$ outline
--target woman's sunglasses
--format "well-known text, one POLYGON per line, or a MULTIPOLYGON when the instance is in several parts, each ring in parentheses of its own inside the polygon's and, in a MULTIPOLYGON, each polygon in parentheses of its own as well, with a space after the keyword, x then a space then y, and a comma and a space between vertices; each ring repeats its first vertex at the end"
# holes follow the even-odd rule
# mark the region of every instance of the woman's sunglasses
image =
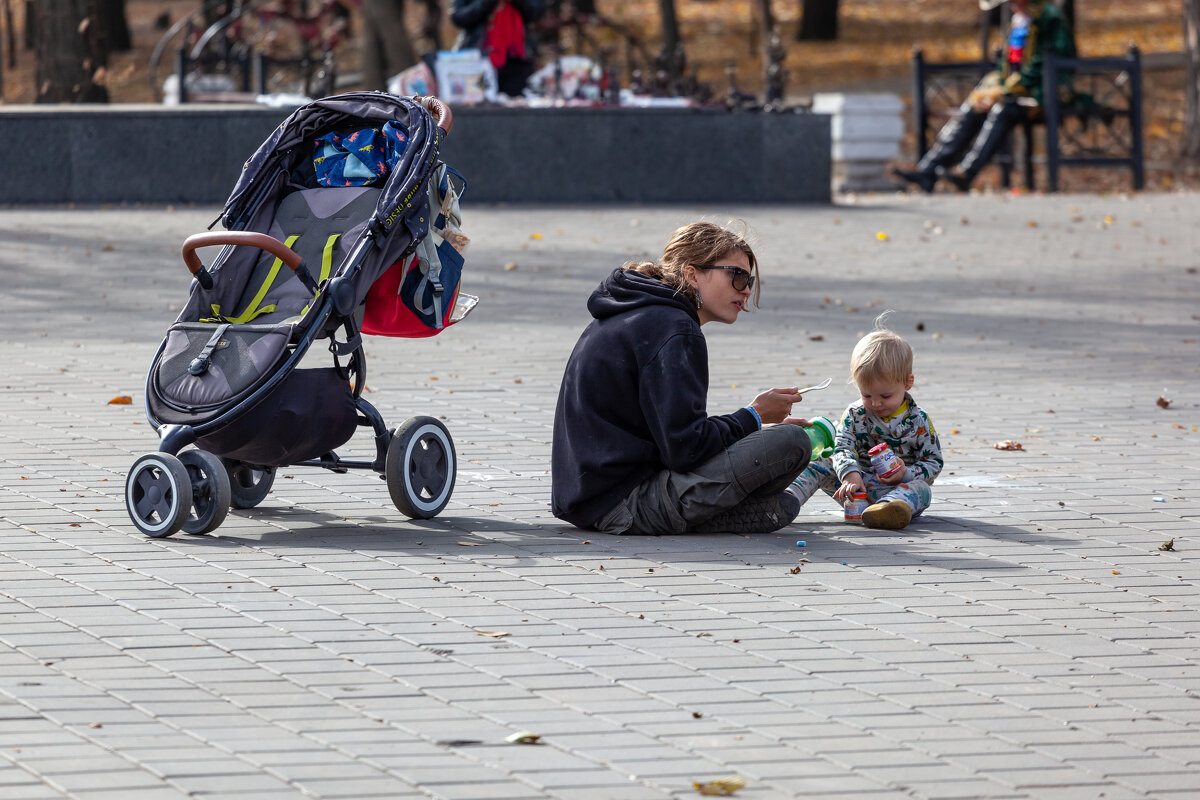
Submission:
POLYGON ((731 279, 733 288, 737 291, 745 291, 753 288, 756 278, 750 272, 738 266, 717 265, 701 266, 700 269, 717 269, 731 271, 731 279))

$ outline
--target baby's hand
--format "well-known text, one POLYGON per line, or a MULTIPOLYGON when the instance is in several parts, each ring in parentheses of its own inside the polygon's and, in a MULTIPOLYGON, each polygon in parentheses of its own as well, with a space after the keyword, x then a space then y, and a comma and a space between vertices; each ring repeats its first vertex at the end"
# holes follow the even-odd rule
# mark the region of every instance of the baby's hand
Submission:
POLYGON ((842 484, 835 492, 833 496, 835 500, 841 503, 845 503, 855 492, 861 491, 865 491, 866 487, 861 478, 861 474, 856 471, 847 475, 844 479, 842 484))

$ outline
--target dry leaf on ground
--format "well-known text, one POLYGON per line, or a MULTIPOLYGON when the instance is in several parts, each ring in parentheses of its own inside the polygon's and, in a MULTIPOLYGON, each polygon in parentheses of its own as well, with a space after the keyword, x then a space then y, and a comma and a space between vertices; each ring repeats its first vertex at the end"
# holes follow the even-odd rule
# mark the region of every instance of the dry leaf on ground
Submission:
POLYGON ((993 447, 998 450, 1021 451, 1024 449, 1022 443, 1011 440, 1005 440, 994 443, 993 447))
POLYGON ((730 777, 715 779, 711 781, 703 782, 694 782, 694 786, 700 794, 705 795, 728 796, 745 787, 746 783, 745 780, 738 776, 730 776, 730 777))

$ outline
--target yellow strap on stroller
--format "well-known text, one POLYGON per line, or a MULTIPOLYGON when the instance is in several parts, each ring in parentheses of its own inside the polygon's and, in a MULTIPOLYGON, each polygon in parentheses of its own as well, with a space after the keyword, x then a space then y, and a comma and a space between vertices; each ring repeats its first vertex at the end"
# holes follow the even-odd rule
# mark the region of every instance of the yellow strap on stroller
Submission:
MULTIPOLYGON (((333 250, 335 245, 341 234, 334 234, 329 236, 323 250, 320 274, 317 282, 319 286, 325 282, 330 276, 332 265, 333 250)), ((307 313, 312 304, 307 304, 299 314, 302 316, 307 313)), ((314 300, 319 297, 320 291, 314 296, 314 300)))
MULTIPOLYGON (((211 305, 215 319, 236 324, 247 323, 259 316, 273 311, 277 308, 274 304, 259 308, 260 304, 271 287, 283 263, 281 259, 276 258, 271 267, 262 285, 246 308, 241 314, 231 317, 222 317, 219 305, 215 304, 211 305)), ((290 248, 301 236, 297 234, 287 238, 284 244, 290 248)))

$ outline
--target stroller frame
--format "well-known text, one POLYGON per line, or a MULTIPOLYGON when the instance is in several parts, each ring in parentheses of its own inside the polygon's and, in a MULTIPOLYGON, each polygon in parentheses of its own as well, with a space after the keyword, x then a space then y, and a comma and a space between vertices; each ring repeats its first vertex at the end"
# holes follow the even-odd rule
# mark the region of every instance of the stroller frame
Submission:
POLYGON ((267 252, 286 264, 315 299, 302 314, 298 335, 290 335, 279 360, 260 375, 247 392, 196 421, 162 420, 155 412, 156 372, 169 340, 162 342, 146 378, 147 418, 159 435, 159 450, 141 455, 132 466, 126 480, 126 508, 136 528, 150 537, 167 537, 181 530, 196 534, 208 533, 222 524, 230 508, 253 508, 268 495, 277 466, 320 467, 339 474, 353 469, 372 470, 386 480, 393 503, 408 517, 426 519, 438 515, 448 502, 454 486, 457 460, 450 432, 434 416, 414 416, 396 429, 389 429, 379 411, 361 396, 366 381, 365 356, 355 314, 380 269, 364 287, 360 279, 365 262, 376 253, 389 263, 405 234, 412 234, 398 256, 405 260, 428 232, 429 215, 427 185, 436 166, 441 136, 451 129, 453 117, 449 107, 432 97, 407 99, 366 91, 320 100, 295 112, 259 149, 244 171, 221 215, 227 231, 193 234, 182 247, 183 260, 195 279, 193 289, 213 290, 214 272, 206 269, 195 251, 202 247, 223 245, 212 266, 224 264, 238 246, 267 252), (249 168, 256 161, 271 167, 272 150, 291 121, 307 109, 327 102, 370 103, 384 99, 437 124, 427 126, 424 154, 416 181, 406 175, 408 189, 388 217, 381 219, 379 206, 334 274, 318 284, 300 255, 269 234, 248 230, 271 195, 271 178, 259 181, 249 168), (332 448, 315 457, 270 466, 219 456, 204 449, 184 449, 244 418, 285 384, 318 338, 329 338, 336 374, 352 381, 353 427, 371 427, 375 452, 373 460, 340 458, 332 448), (345 331, 345 342, 337 341, 338 328, 345 331), (338 359, 348 355, 345 368, 338 359))

